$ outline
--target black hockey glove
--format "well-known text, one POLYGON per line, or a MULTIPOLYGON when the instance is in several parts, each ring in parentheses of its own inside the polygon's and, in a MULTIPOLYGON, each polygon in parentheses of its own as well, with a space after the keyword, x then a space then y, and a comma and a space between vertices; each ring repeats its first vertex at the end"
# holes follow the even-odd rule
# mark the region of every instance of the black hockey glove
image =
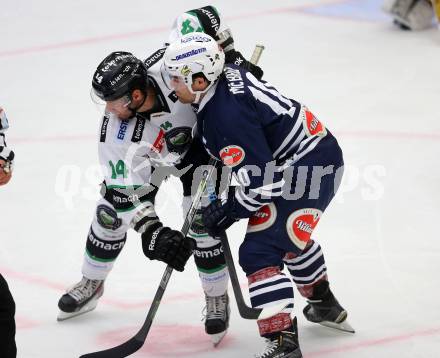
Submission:
POLYGON ((233 205, 235 192, 233 186, 229 190, 228 200, 223 202, 221 200, 217 199, 214 201, 207 207, 203 210, 202 217, 203 223, 210 236, 215 237, 219 236, 223 232, 227 229, 234 223, 239 220, 235 216, 233 210, 233 205))
POLYGON ((176 270, 182 272, 186 263, 191 256, 196 246, 196 243, 194 239, 188 237, 184 237, 182 233, 168 227, 164 227, 159 223, 149 228, 141 235, 142 239, 142 245, 144 254, 151 260, 159 260, 166 263, 176 270))
POLYGON ((262 78, 264 73, 262 69, 258 66, 253 64, 245 59, 242 54, 234 49, 230 50, 225 53, 225 62, 228 63, 232 63, 241 67, 242 67, 252 73, 257 79, 261 79, 262 78))

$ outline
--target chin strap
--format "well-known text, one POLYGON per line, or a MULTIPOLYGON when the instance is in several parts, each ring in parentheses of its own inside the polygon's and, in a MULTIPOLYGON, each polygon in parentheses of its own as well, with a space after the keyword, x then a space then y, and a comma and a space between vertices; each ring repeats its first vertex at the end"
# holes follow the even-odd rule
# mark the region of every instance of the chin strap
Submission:
POLYGON ((192 103, 196 104, 200 104, 199 103, 201 99, 201 95, 206 92, 201 92, 199 91, 195 93, 196 96, 194 102, 192 103))
MULTIPOLYGON (((138 109, 142 107, 147 99, 148 95, 148 92, 144 93, 144 98, 142 102, 135 108, 130 108, 128 105, 127 108, 130 112, 132 117, 136 116, 138 109)), ((132 101, 131 97, 130 100, 131 101, 132 101)))

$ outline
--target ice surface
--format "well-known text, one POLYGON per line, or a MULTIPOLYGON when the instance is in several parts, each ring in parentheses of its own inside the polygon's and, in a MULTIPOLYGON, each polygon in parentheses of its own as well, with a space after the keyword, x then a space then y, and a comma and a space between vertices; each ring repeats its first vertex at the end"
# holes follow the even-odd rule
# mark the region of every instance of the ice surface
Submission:
MULTIPOLYGON (((341 303, 348 309, 350 321, 358 332, 354 335, 340 333, 306 322, 301 313, 305 301, 297 294, 295 310, 299 317, 300 337, 305 357, 356 358, 440 358, 440 310, 439 302, 440 242, 438 233, 440 166, 440 33, 435 29, 417 33, 399 31, 380 10, 380 1, 347 1, 256 0, 252 1, 223 1, 216 4, 229 22, 236 40, 236 47, 249 57, 256 42, 267 46, 260 63, 265 71, 265 78, 290 96, 306 103, 337 137, 344 151, 347 170, 343 188, 323 217, 315 234, 324 248, 333 289, 341 303)), ((98 191, 96 130, 100 114, 89 98, 91 76, 100 60, 113 50, 128 50, 144 58, 165 41, 173 19, 182 11, 207 4, 199 1, 65 1, 17 1, 2 2, 0 16, 0 105, 5 106, 11 125, 7 142, 17 152, 14 177, 8 186, 0 188, 0 270, 9 283, 17 304, 17 341, 20 358, 77 357, 81 354, 119 344, 133 335, 143 322, 164 268, 162 264, 148 261, 142 254, 138 237, 132 233, 107 282, 106 291, 95 312, 61 323, 56 321, 58 299, 66 287, 79 280, 83 250, 98 191)), ((220 346, 214 350, 203 330, 201 315, 204 297, 192 262, 185 271, 173 275, 145 346, 135 357, 250 357, 262 347, 255 323, 241 319, 233 303, 230 332, 220 346)), ((181 227, 179 182, 171 180, 159 194, 160 212, 166 224, 181 227)), ((231 245, 235 252, 243 237, 246 223, 239 223, 229 231, 231 245)), ((238 268, 243 284, 247 280, 238 268)))

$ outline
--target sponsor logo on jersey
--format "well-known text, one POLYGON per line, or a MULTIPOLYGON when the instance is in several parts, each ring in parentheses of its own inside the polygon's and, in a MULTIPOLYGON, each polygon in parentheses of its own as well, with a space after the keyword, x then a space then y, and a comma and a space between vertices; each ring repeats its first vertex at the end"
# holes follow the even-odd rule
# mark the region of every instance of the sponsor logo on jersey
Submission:
POLYGON ((106 115, 103 117, 102 124, 100 132, 100 142, 105 142, 106 138, 107 129, 109 121, 109 116, 106 115))
POLYGON ((204 7, 197 10, 207 16, 211 24, 210 26, 217 32, 219 29, 220 24, 219 21, 218 17, 209 10, 207 8, 209 7, 204 7))
POLYGON ((328 133, 327 132, 323 124, 307 109, 305 109, 305 126, 308 136, 324 136, 328 133))
POLYGON ((206 52, 208 50, 204 47, 198 49, 194 49, 185 53, 178 55, 175 58, 175 60, 178 60, 193 56, 197 55, 198 54, 206 52))
POLYGON ((162 48, 158 50, 150 56, 144 61, 144 65, 145 65, 147 69, 152 66, 160 60, 163 56, 165 52, 166 48, 162 48))
POLYGON ((145 126, 145 121, 147 121, 143 118, 137 118, 137 119, 134 131, 133 132, 132 138, 132 142, 140 142, 142 137, 145 126))
POLYGON ((181 43, 185 43, 195 40, 193 41, 204 42, 209 42, 212 40, 206 36, 204 36, 199 34, 195 35, 197 34, 191 36, 187 36, 187 37, 181 39, 181 43))
POLYGON ((121 121, 120 127, 118 132, 117 139, 122 140, 126 137, 125 136, 128 126, 128 122, 126 121, 121 121))
POLYGON ((308 242, 311 238, 311 236, 320 219, 322 212, 321 210, 313 208, 305 208, 296 211, 289 216, 287 220, 286 226, 288 234, 290 238, 295 245, 302 250, 305 248, 308 242))
POLYGON ((160 153, 162 150, 165 143, 165 137, 164 139, 165 131, 162 129, 161 129, 154 143, 153 142, 152 150, 157 153, 160 153))
POLYGON ((277 216, 277 211, 274 203, 269 204, 262 207, 256 212, 250 218, 248 223, 247 232, 256 232, 261 231, 267 229, 272 226, 275 221, 277 216))
POLYGON ((220 153, 220 158, 225 165, 229 167, 234 167, 238 165, 243 161, 245 157, 245 153, 243 149, 239 146, 235 145, 230 145, 220 150, 219 155, 220 153))
POLYGON ((200 258, 211 258, 222 255, 223 253, 223 249, 222 247, 211 250, 194 250, 194 255, 200 258))
POLYGON ((105 242, 100 240, 91 232, 89 232, 88 237, 89 240, 91 244, 97 247, 106 251, 115 251, 120 250, 124 247, 125 243, 125 241, 121 241, 114 243, 105 242))
POLYGON ((116 195, 113 195, 113 201, 115 204, 116 205, 121 205, 129 203, 137 203, 140 199, 139 195, 135 194, 132 194, 125 197, 120 196, 116 195))

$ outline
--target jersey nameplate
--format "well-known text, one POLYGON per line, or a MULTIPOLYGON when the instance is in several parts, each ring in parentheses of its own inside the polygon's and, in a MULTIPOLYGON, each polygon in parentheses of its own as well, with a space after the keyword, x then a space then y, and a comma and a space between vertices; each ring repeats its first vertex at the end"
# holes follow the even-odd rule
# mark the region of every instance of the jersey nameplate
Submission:
POLYGON ((240 71, 236 69, 229 68, 227 67, 224 72, 228 83, 229 91, 233 94, 244 94, 244 84, 240 71))

